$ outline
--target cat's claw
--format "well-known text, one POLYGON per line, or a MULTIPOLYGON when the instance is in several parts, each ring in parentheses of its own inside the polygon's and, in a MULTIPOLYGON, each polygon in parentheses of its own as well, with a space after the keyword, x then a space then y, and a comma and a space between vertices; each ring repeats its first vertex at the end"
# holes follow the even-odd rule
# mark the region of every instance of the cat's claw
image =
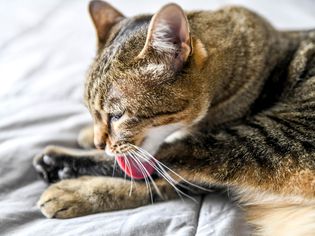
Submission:
POLYGON ((33 165, 40 177, 44 179, 47 183, 52 183, 56 182, 60 180, 72 178, 76 177, 76 175, 75 171, 71 165, 71 160, 67 157, 62 156, 55 153, 48 148, 43 151, 44 152, 40 154, 35 157, 33 161, 33 165))

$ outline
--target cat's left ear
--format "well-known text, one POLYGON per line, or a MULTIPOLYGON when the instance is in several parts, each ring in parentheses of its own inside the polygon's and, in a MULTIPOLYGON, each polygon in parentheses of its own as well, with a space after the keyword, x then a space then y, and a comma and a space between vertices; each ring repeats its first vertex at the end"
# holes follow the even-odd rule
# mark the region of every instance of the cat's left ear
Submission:
POLYGON ((109 35, 109 33, 112 27, 118 22, 124 18, 123 14, 116 9, 108 3, 103 1, 98 0, 94 0, 89 3, 89 11, 95 27, 97 34, 100 45, 101 44, 105 43, 109 35))
POLYGON ((188 58, 192 51, 190 34, 189 25, 187 18, 182 8, 176 4, 172 3, 166 5, 155 14, 152 18, 149 26, 145 45, 144 47, 138 56, 138 58, 143 58, 146 54, 148 50, 152 49, 161 53, 170 53, 174 55, 174 60, 175 69, 177 70, 181 69, 184 63, 188 58))

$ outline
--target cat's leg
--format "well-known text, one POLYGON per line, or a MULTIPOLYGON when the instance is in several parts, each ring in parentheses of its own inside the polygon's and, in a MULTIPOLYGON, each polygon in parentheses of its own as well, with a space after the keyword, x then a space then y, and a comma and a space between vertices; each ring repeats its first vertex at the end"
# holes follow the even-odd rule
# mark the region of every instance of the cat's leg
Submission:
POLYGON ((94 130, 93 125, 89 125, 89 126, 84 127, 79 133, 77 141, 80 147, 84 148, 85 149, 93 149, 95 148, 94 141, 94 130))
POLYGON ((177 141, 163 144, 156 156, 162 162, 170 167, 174 168, 186 178, 193 182, 206 183, 224 186, 237 186, 241 188, 278 195, 295 197, 303 199, 315 200, 315 124, 313 116, 306 118, 308 113, 304 115, 302 110, 310 108, 301 104, 297 107, 300 112, 286 112, 289 106, 284 106, 276 112, 262 114, 243 124, 231 126, 218 132, 209 133, 201 132, 177 141))
POLYGON ((39 174, 46 182, 51 183, 56 182, 63 179, 76 178, 80 176, 86 175, 103 176, 113 176, 120 177, 124 176, 123 171, 115 164, 115 160, 113 157, 109 157, 105 155, 104 151, 96 150, 83 150, 73 149, 55 146, 47 146, 41 153, 35 157, 33 161, 33 165, 39 174))
POLYGON ((133 208, 149 204, 153 201, 160 201, 177 198, 178 196, 172 187, 162 179, 157 179, 155 182, 158 192, 151 183, 152 196, 145 182, 136 181, 132 182, 121 178, 85 176, 75 179, 63 180, 50 186, 42 195, 38 203, 38 205, 44 215, 49 218, 69 218, 96 213, 133 208))
POLYGON ((315 136, 314 126, 308 126, 309 119, 301 123, 294 123, 300 118, 298 114, 291 114, 296 117, 285 117, 289 115, 285 112, 283 117, 269 117, 253 120, 244 125, 234 126, 218 133, 208 134, 197 134, 172 144, 165 144, 156 155, 163 163, 191 182, 205 186, 215 185, 224 186, 238 194, 233 198, 241 203, 247 221, 254 227, 255 235, 271 236, 276 235, 283 236, 292 235, 296 236, 314 235, 315 225, 315 136), (288 122, 292 118, 292 123, 288 122))
MULTIPOLYGON (((301 153, 291 153, 280 155, 272 149, 268 150, 261 146, 265 144, 263 140, 259 142, 255 143, 246 142, 246 144, 242 143, 242 138, 238 141, 228 134, 225 141, 220 141, 213 139, 201 138, 200 144, 196 142, 196 137, 190 140, 188 139, 181 143, 171 145, 169 144, 163 145, 162 149, 156 155, 162 163, 172 168, 185 178, 192 182, 203 184, 226 186, 237 186, 241 188, 260 191, 278 195, 295 196, 315 200, 315 154, 301 153), (203 142, 209 143, 209 147, 203 142)), ((250 134, 246 134, 248 138, 256 139, 254 132, 250 138, 250 134)), ((287 143, 288 147, 296 145, 287 143)))

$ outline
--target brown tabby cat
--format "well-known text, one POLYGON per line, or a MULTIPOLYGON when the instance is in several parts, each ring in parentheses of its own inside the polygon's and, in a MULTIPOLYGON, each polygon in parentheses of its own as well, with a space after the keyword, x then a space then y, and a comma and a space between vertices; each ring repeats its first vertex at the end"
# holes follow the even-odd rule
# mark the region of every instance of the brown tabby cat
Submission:
POLYGON ((154 15, 144 15, 127 18, 107 3, 100 1, 91 1, 89 8, 98 36, 98 51, 85 82, 85 102, 94 120, 94 129, 88 128, 81 132, 78 142, 85 148, 93 148, 93 138, 96 147, 101 150, 82 151, 50 146, 34 159, 34 166, 47 182, 56 182, 44 192, 39 201, 41 212, 49 218, 68 218, 100 212, 137 207, 151 202, 172 199, 200 188, 218 186, 231 188, 245 209, 248 221, 256 226, 256 235, 315 235, 315 31, 291 32, 279 32, 261 17, 246 9, 239 7, 229 7, 216 11, 199 11, 185 13, 177 4, 168 4, 154 15), (139 181, 133 181, 133 187, 121 177, 126 175, 139 181), (115 159, 121 167, 115 169, 115 159), (151 192, 147 189, 146 183, 151 186, 151 192))

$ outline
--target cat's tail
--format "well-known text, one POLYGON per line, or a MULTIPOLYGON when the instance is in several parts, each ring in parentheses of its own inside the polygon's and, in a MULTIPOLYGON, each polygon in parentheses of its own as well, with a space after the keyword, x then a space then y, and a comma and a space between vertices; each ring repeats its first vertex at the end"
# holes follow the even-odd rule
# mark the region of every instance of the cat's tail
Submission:
POLYGON ((238 199, 240 200, 241 204, 245 211, 246 218, 248 223, 253 226, 254 230, 253 235, 260 236, 311 236, 315 235, 315 202, 293 197, 282 197, 258 193, 251 191, 238 191, 238 199))

